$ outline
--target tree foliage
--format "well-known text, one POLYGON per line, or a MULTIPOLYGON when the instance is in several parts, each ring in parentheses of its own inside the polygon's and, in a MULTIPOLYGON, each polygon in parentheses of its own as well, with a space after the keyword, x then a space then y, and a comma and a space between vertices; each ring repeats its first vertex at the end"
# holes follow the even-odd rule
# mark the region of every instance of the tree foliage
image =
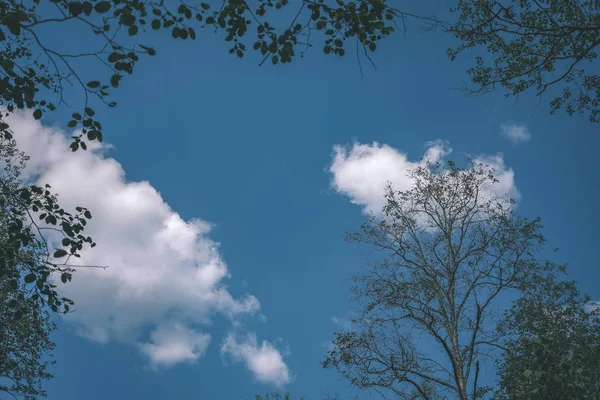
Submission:
POLYGON ((461 169, 450 162, 446 165, 437 164, 418 168, 410 172, 415 187, 406 191, 396 191, 389 185, 386 194, 387 203, 381 216, 373 215, 364 223, 361 231, 347 235, 349 241, 369 245, 383 256, 371 264, 367 272, 355 277, 353 290, 358 304, 358 315, 353 322, 353 328, 336 333, 333 346, 324 363, 324 367, 337 369, 355 387, 374 390, 396 398, 433 400, 451 398, 463 400, 482 398, 493 388, 480 386, 481 363, 492 358, 502 341, 502 333, 495 329, 499 298, 506 293, 530 293, 539 283, 554 279, 564 268, 549 262, 541 262, 532 254, 544 244, 539 219, 528 219, 514 214, 514 201, 503 195, 496 195, 494 170, 478 162, 461 169))
MULTIPOLYGON (((292 395, 288 392, 283 393, 277 392, 269 392, 262 394, 257 394, 254 396, 254 400, 291 400, 293 399, 292 395)), ((323 400, 339 400, 338 396, 334 395, 326 394, 323 400)), ((305 400, 305 397, 299 397, 298 400, 305 400)))
POLYGON ((55 328, 55 324, 51 321, 49 313, 37 303, 28 298, 28 288, 21 282, 15 289, 7 279, 0 279, 0 393, 10 393, 14 398, 35 399, 47 395, 42 387, 43 380, 49 379, 53 376, 48 373, 46 368, 51 362, 48 358, 49 354, 54 348, 54 343, 50 340, 49 335, 55 328), (14 303, 21 304, 22 315, 16 319, 14 313, 14 303), (24 306, 25 301, 28 305, 24 306))
MULTIPOLYGON (((0 139, 0 165, 4 167, 0 174, 0 281, 15 290, 24 285, 26 298, 49 306, 51 310, 69 312, 72 300, 61 296, 56 290, 56 285, 48 278, 57 273, 63 283, 70 281, 76 265, 72 260, 80 257, 80 251, 86 246, 96 246, 91 237, 85 236, 83 231, 88 221, 92 216, 89 210, 78 206, 74 212, 67 211, 60 206, 57 196, 52 193, 49 186, 42 187, 24 184, 20 177, 28 157, 17 149, 15 139, 0 139)), ((9 303, 17 319, 26 312, 21 306, 28 303, 12 299, 9 303)))
POLYGON ((459 14, 458 21, 449 28, 462 43, 456 48, 448 51, 453 60, 459 52, 483 46, 491 57, 477 56, 475 66, 468 70, 474 85, 473 92, 486 92, 493 89, 498 85, 505 89, 507 95, 517 95, 529 89, 535 90, 538 95, 542 95, 552 86, 563 84, 562 93, 551 100, 550 105, 552 114, 563 107, 569 115, 576 113, 587 114, 592 122, 600 122, 600 78, 597 59, 600 42, 600 3, 596 0, 513 0, 507 1, 485 0, 459 0, 455 11, 459 14))
POLYGON ((497 399, 559 400, 566 399, 600 399, 600 309, 589 302, 589 298, 579 294, 574 282, 550 282, 538 286, 534 291, 518 300, 507 314, 507 317, 499 327, 508 336, 499 366, 500 378, 497 399))
POLYGON ((46 273, 62 268, 46 259, 48 248, 40 241, 27 217, 27 212, 33 212, 32 208, 37 201, 41 202, 40 210, 56 199, 44 194, 21 195, 26 187, 21 184, 19 176, 26 160, 25 156, 16 149, 14 141, 4 141, 0 145, 0 165, 5 166, 0 176, 0 371, 0 392, 8 393, 17 398, 34 399, 45 395, 41 382, 52 377, 46 369, 50 362, 47 357, 54 348, 54 344, 48 336, 56 327, 43 303, 50 304, 55 311, 63 307, 68 311, 69 300, 59 297, 53 286, 47 279, 46 273))
POLYGON ((165 31, 175 40, 195 40, 199 29, 208 28, 223 32, 230 46, 229 53, 243 58, 248 45, 262 56, 261 64, 268 60, 273 64, 291 62, 298 54, 302 55, 311 46, 314 36, 323 38, 323 53, 343 56, 346 52, 345 42, 356 39, 356 48, 366 56, 375 51, 377 41, 393 32, 393 20, 404 16, 401 12, 390 7, 382 0, 365 0, 349 1, 304 0, 296 4, 298 8, 291 21, 273 16, 274 12, 290 5, 289 0, 259 0, 251 4, 243 0, 226 0, 211 4, 203 2, 176 2, 125 0, 57 0, 41 1, 3 0, 0 4, 0 70, 3 76, 0 82, 0 104, 10 112, 16 109, 31 109, 36 119, 66 103, 66 88, 74 86, 84 94, 85 100, 66 125, 71 128, 81 128, 81 134, 73 136, 72 149, 86 148, 86 140, 103 140, 102 125, 98 120, 91 100, 95 99, 113 108, 117 104, 108 97, 113 89, 118 88, 123 77, 132 74, 141 57, 156 55, 155 49, 147 43, 139 43, 139 38, 149 31, 165 31), (66 46, 45 38, 42 31, 49 29, 77 32, 84 46, 83 50, 75 44, 66 46), (105 75, 86 78, 81 66, 81 59, 87 59, 105 68, 105 75), (315 35, 313 31, 319 31, 323 35, 315 35))

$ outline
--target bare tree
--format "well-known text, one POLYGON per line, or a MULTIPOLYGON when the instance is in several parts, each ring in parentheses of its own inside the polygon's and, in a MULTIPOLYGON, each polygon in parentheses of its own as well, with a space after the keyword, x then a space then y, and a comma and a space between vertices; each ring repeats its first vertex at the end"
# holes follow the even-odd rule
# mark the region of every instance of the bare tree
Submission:
POLYGON ((502 348, 501 334, 495 329, 499 298, 506 292, 528 293, 538 282, 551 279, 564 268, 548 262, 539 262, 532 253, 544 243, 539 218, 531 220, 517 216, 514 211, 515 202, 506 195, 499 195, 493 169, 478 162, 461 169, 450 162, 446 165, 436 164, 418 168, 410 172, 415 187, 407 191, 395 191, 389 185, 386 192, 387 203, 381 216, 372 215, 363 225, 361 232, 349 234, 347 238, 350 242, 364 243, 383 251, 384 256, 372 264, 367 273, 355 277, 353 290, 359 309, 352 329, 336 333, 332 349, 324 362, 324 367, 336 369, 356 387, 377 390, 385 397, 405 399, 476 399, 485 397, 491 388, 480 385, 481 361, 488 360, 498 348, 502 348))

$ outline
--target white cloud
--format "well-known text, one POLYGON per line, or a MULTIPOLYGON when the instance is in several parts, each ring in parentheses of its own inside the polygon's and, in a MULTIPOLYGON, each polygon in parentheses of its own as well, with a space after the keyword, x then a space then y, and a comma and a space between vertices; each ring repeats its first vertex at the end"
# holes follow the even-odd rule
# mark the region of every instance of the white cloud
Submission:
MULTIPOLYGON (((426 142, 424 155, 420 160, 410 161, 407 154, 384 144, 377 143, 369 144, 354 143, 350 145, 342 146, 338 145, 334 146, 334 153, 332 162, 328 169, 332 176, 331 187, 339 193, 349 198, 352 203, 362 206, 364 212, 380 213, 385 203, 384 192, 386 184, 390 182, 394 190, 403 191, 410 190, 413 186, 413 182, 407 172, 420 166, 425 167, 427 161, 435 162, 440 161, 453 151, 447 142, 439 141, 426 142)), ((520 196, 514 181, 514 171, 505 166, 502 154, 492 156, 484 155, 473 157, 473 161, 487 164, 495 170, 498 183, 490 187, 490 193, 496 195, 507 194, 519 201, 520 196)))
POLYGON ((517 201, 521 200, 521 195, 515 183, 515 174, 513 168, 507 168, 504 162, 503 155, 500 153, 495 155, 481 155, 473 158, 474 163, 481 163, 490 167, 495 171, 495 177, 498 182, 492 185, 486 185, 485 189, 490 195, 499 196, 507 195, 517 201))
POLYGON ((433 162, 439 161, 443 157, 452 151, 444 141, 427 142, 424 157, 421 161, 408 161, 407 155, 387 145, 375 142, 371 145, 355 143, 351 146, 334 145, 334 156, 329 171, 332 175, 331 187, 340 193, 348 197, 353 204, 363 206, 365 212, 372 212, 379 213, 385 204, 384 193, 385 185, 391 181, 396 190, 409 190, 412 186, 412 180, 407 176, 407 172, 421 165, 425 165, 426 160, 433 162))
POLYGON ((501 127, 501 135, 510 141, 514 144, 516 144, 527 141, 531 139, 531 135, 526 125, 504 124, 501 127))
POLYGON ((264 340, 259 347, 255 334, 249 334, 240 341, 236 337, 233 333, 226 337, 221 347, 221 351, 224 356, 229 356, 233 360, 239 362, 245 362, 248 369, 254 373, 256 379, 261 382, 270 383, 281 386, 291 382, 292 378, 290 371, 284 362, 282 353, 270 343, 264 340))
POLYGON ((117 340, 134 344, 157 366, 169 366, 182 362, 194 362, 204 355, 211 336, 204 331, 215 314, 227 315, 237 327, 241 316, 259 314, 260 306, 258 299, 251 295, 234 298, 223 282, 231 275, 219 252, 219 244, 210 238, 211 224, 200 219, 185 220, 165 202, 158 191, 148 181, 128 182, 122 167, 117 161, 104 155, 105 145, 93 143, 88 151, 71 152, 66 134, 57 129, 45 127, 28 116, 17 114, 8 118, 20 148, 32 157, 26 171, 31 179, 50 184, 59 197, 62 207, 71 209, 80 205, 88 207, 94 216, 85 230, 99 246, 85 251, 77 262, 84 265, 107 265, 108 269, 81 268, 74 274, 73 282, 59 286, 61 294, 76 300, 76 312, 65 316, 66 320, 74 324, 79 334, 99 342, 117 340), (146 330, 151 330, 150 342, 143 339, 146 330))
POLYGON ((141 351, 148 356, 153 366, 159 367, 163 366, 167 367, 184 362, 193 363, 205 354, 211 339, 210 335, 205 333, 200 333, 186 327, 181 324, 177 323, 161 325, 151 333, 151 342, 142 344, 141 351))

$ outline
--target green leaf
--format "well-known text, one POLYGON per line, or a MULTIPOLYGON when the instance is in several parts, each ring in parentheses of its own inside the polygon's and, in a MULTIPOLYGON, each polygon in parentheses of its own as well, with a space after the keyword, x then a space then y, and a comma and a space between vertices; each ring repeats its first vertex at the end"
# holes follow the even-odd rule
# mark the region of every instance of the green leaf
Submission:
POLYGON ((37 120, 41 119, 41 118, 43 114, 42 110, 38 109, 36 109, 33 113, 34 118, 37 120))
POLYGON ((59 258, 63 257, 67 255, 67 251, 66 251, 63 249, 58 249, 54 252, 53 257, 58 258, 59 258))
POLYGON ((105 13, 109 11, 111 7, 111 6, 110 2, 105 1, 101 1, 96 4, 94 8, 96 12, 101 13, 105 13))
POLYGON ((36 279, 37 278, 35 274, 31 273, 27 275, 26 275, 24 279, 25 283, 29 284, 30 283, 34 282, 36 279))
POLYGON ((90 88, 96 88, 100 86, 100 82, 98 81, 91 81, 87 83, 87 86, 90 88))
POLYGON ((19 17, 17 13, 10 13, 6 15, 0 20, 0 23, 8 27, 9 30, 12 34, 17 36, 20 35, 21 26, 20 22, 21 22, 19 17))
POLYGON ((190 27, 189 29, 188 27, 188 32, 191 39, 194 40, 196 39, 196 34, 194 30, 190 27))
POLYGON ((128 34, 131 36, 133 36, 137 34, 139 29, 137 25, 131 25, 128 30, 128 34))
POLYGON ((108 57, 108 61, 112 63, 116 62, 123 58, 124 56, 121 54, 116 52, 112 52, 108 57))
POLYGON ((67 126, 70 128, 72 128, 76 126, 77 125, 77 121, 73 120, 72 120, 68 122, 67 126))
POLYGON ((81 114, 77 113, 73 113, 72 116, 75 120, 80 121, 82 118, 81 114))
POLYGON ((70 12, 73 16, 76 16, 80 14, 83 10, 82 4, 78 1, 74 1, 74 2, 69 3, 68 7, 70 12))
POLYGON ((201 3, 201 7, 205 10, 208 10, 210 7, 210 5, 206 3, 201 3))
POLYGON ((90 16, 93 8, 92 4, 88 1, 84 1, 86 2, 83 2, 82 6, 84 13, 88 16, 90 16))
POLYGON ((111 78, 110 82, 113 87, 118 88, 120 79, 121 79, 121 76, 117 74, 114 74, 111 78))
POLYGON ((121 14, 120 21, 121 24, 127 26, 131 26, 135 23, 136 19, 137 18, 133 15, 131 14, 127 14, 123 13, 125 14, 121 14))
POLYGON ((86 107, 84 110, 86 115, 90 116, 91 117, 95 115, 95 113, 93 109, 86 107))

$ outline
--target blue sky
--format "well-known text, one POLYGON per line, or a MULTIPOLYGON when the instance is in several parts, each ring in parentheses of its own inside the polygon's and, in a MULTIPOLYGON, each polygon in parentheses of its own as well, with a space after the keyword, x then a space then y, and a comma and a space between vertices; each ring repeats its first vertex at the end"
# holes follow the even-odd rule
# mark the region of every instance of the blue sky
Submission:
MULTIPOLYGON (((67 202, 85 201, 105 208, 93 222, 99 225, 97 254, 103 251, 102 237, 111 256, 90 255, 111 264, 111 279, 90 275, 72 284, 79 315, 59 321, 54 379, 47 384, 50 400, 91 399, 240 399, 280 387, 313 400, 325 393, 354 394, 334 372, 321 369, 326 343, 350 315, 349 280, 367 260, 365 250, 343 242, 342 233, 358 228, 364 217, 359 192, 344 180, 336 190, 330 169, 336 144, 345 146, 348 158, 361 142, 376 160, 384 144, 395 158, 416 161, 423 156, 427 142, 441 140, 454 150, 446 158, 462 159, 463 155, 500 157, 505 172, 514 171, 508 183, 520 192, 519 212, 530 217, 541 216, 550 245, 561 249, 553 259, 570 264, 570 277, 579 281, 583 291, 600 300, 598 213, 600 170, 598 125, 590 124, 585 117, 549 116, 547 104, 527 93, 516 100, 499 92, 480 97, 468 97, 453 88, 460 87, 473 60, 465 56, 452 63, 444 54, 452 40, 434 33, 418 33, 415 25, 405 36, 397 34, 381 43, 375 57, 377 71, 363 63, 363 77, 354 58, 325 57, 317 47, 288 65, 258 67, 254 56, 239 60, 228 55, 223 41, 206 31, 196 42, 183 42, 153 35, 159 55, 144 61, 116 94, 117 109, 100 109, 106 141, 112 145, 102 156, 75 156, 58 149, 68 109, 42 119, 46 134, 31 120, 19 119, 29 138, 33 161, 48 180, 71 177, 73 182, 53 185, 67 202), (206 289, 207 301, 192 296, 185 282, 195 278, 188 260, 154 259, 161 244, 144 236, 151 228, 178 214, 182 231, 164 233, 170 256, 178 254, 177 243, 199 243, 200 265, 213 265, 220 293, 206 289), (119 225, 119 202, 99 203, 104 191, 85 198, 86 179, 74 171, 94 171, 107 167, 107 178, 90 179, 89 191, 118 189, 132 210, 122 218, 133 221, 140 210, 140 225, 119 225), (203 349, 199 358, 170 346, 180 357, 170 359, 159 351, 172 339, 203 349), (502 135, 503 129, 526 129, 531 138, 515 144, 502 135), (133 299, 134 307, 114 307, 116 296, 133 299), (146 282, 155 276, 169 278, 162 287, 146 282), (41 156, 40 150, 56 152, 57 159, 41 156), (128 276, 126 284, 116 276, 123 271, 128 276)), ((386 180, 384 167, 377 177, 358 171, 356 182, 386 180)))

